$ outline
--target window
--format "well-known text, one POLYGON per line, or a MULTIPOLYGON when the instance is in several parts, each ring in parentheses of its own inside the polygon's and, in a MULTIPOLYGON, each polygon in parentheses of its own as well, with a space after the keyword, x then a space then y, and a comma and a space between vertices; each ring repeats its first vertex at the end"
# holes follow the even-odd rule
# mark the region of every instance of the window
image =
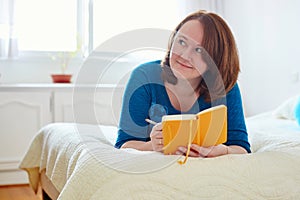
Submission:
POLYGON ((18 40, 19 51, 40 53, 44 52, 75 51, 78 45, 78 42, 82 43, 82 49, 89 52, 85 52, 86 55, 94 49, 100 44, 118 34, 128 31, 141 28, 160 28, 173 30, 180 18, 179 14, 178 1, 170 0, 151 0, 147 1, 135 0, 127 0, 125 1, 115 0, 43 0, 15 0, 15 11, 16 33, 18 40))
POLYGON ((179 21, 180 20, 179 11, 178 1, 176 0, 127 0, 123 1, 117 0, 111 0, 107 1, 99 0, 94 0, 93 7, 93 47, 96 47, 106 40, 114 36, 124 32, 129 31, 136 29, 147 28, 158 28, 162 29, 173 30, 179 21))
POLYGON ((78 25, 77 18, 77 1, 75 0, 26 0, 16 0, 15 11, 18 46, 20 51, 72 51, 76 50, 77 44, 78 25))

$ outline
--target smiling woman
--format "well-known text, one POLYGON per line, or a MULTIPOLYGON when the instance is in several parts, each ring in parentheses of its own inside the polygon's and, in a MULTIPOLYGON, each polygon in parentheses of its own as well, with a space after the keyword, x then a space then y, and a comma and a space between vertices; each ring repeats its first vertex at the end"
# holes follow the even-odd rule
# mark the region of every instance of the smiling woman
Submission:
POLYGON ((226 154, 243 154, 251 151, 244 119, 241 96, 237 82, 237 78, 240 70, 237 49, 233 35, 226 22, 217 14, 203 10, 199 10, 185 17, 175 28, 170 37, 167 51, 163 60, 159 60, 145 63, 135 68, 132 73, 127 84, 123 100, 123 105, 119 125, 118 137, 116 142, 115 147, 120 148, 134 148, 138 150, 164 152, 163 142, 164 138, 162 134, 162 114, 158 112, 158 116, 154 116, 150 109, 154 106, 158 106, 164 108, 164 114, 170 115, 183 114, 195 114, 206 109, 219 105, 223 105, 227 106, 228 125, 227 136, 227 141, 222 144, 211 146, 200 146, 195 144, 191 146, 191 152, 188 148, 182 147, 178 147, 176 154, 186 154, 193 157, 200 156, 216 157, 226 154), (145 122, 145 119, 150 119, 159 123, 154 126, 145 122))

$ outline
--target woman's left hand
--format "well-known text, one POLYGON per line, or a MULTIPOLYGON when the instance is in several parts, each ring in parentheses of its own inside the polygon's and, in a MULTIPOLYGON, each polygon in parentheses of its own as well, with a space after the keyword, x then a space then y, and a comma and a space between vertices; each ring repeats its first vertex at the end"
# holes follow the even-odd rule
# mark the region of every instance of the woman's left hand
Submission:
MULTIPOLYGON (((216 146, 206 147, 202 147, 198 145, 192 143, 189 154, 188 156, 193 157, 215 157, 223 155, 228 154, 228 146, 221 144, 216 146)), ((179 146, 176 152, 176 154, 180 155, 188 153, 187 152, 187 147, 179 146)))

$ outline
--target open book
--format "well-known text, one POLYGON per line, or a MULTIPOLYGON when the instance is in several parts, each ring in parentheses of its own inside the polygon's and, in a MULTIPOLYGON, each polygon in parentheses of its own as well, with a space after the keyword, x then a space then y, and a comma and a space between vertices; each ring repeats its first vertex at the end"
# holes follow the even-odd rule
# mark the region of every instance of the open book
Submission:
POLYGON ((174 154, 179 146, 184 146, 188 147, 188 153, 191 144, 197 144, 206 147, 221 144, 227 141, 227 107, 224 105, 217 105, 219 106, 212 107, 195 114, 166 115, 162 119, 162 123, 163 143, 164 147, 163 148, 164 154, 174 154))

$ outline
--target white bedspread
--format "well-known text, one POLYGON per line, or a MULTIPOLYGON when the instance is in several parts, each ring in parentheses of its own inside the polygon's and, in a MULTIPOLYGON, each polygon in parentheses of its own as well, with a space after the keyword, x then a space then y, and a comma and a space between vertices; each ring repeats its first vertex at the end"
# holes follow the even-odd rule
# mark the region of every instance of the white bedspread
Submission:
POLYGON ((267 112, 269 113, 264 113, 247 119, 247 126, 249 134, 249 138, 251 145, 252 151, 256 152, 277 151, 290 153, 296 155, 300 155, 300 127, 295 120, 280 119, 274 117, 271 112, 267 112))
POLYGON ((215 158, 189 158, 185 165, 179 165, 176 161, 178 156, 165 156, 159 153, 151 152, 141 152, 133 149, 121 150, 115 149, 109 141, 114 139, 117 131, 115 127, 78 124, 51 124, 43 128, 34 139, 31 146, 20 165, 20 167, 27 170, 31 178, 30 182, 35 189, 38 180, 37 173, 46 168, 46 174, 60 193, 59 199, 183 199, 298 199, 300 195, 300 128, 291 121, 280 120, 270 117, 270 113, 247 119, 247 124, 250 139, 254 153, 245 155, 228 155, 215 158))

